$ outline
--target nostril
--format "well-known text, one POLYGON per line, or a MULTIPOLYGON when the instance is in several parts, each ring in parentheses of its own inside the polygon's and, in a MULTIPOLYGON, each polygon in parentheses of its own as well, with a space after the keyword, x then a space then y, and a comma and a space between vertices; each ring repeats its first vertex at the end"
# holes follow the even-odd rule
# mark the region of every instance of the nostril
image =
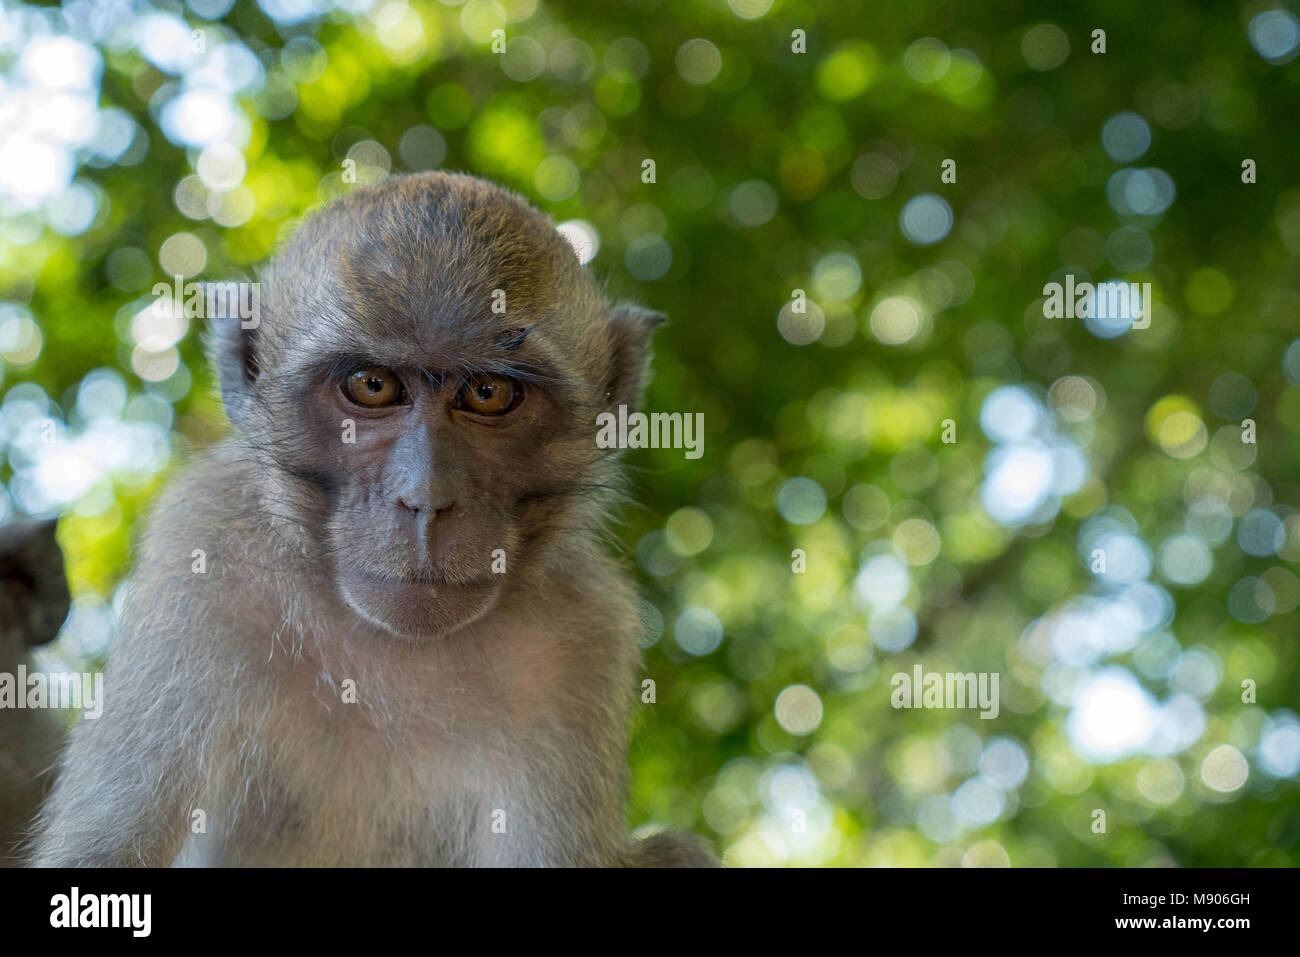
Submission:
POLYGON ((398 497, 397 503, 400 508, 415 515, 426 514, 435 519, 445 518, 454 508, 455 502, 428 507, 422 500, 414 498, 398 497))

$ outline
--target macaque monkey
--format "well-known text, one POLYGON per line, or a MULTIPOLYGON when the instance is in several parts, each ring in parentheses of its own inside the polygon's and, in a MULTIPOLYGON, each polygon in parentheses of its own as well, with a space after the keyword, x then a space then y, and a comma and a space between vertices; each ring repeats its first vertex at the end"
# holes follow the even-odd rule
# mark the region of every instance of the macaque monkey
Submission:
MULTIPOLYGON (((25 519, 0 526, 0 673, 9 676, 18 695, 26 690, 16 685, 19 665, 32 666, 28 649, 54 641, 71 605, 63 567, 62 554, 55 538, 56 522, 25 519)), ((20 844, 49 786, 64 734, 57 715, 46 709, 8 707, 0 701, 0 867, 20 864, 20 844)))
POLYGON ((638 664, 636 595, 627 575, 599 546, 606 514, 622 493, 618 453, 595 446, 597 414, 637 403, 651 332, 662 317, 637 308, 612 308, 552 222, 520 198, 472 176, 437 173, 401 177, 348 195, 307 219, 271 265, 258 318, 208 319, 210 351, 234 433, 175 480, 152 511, 108 663, 103 716, 76 728, 42 819, 34 860, 40 865, 454 865, 638 866, 711 864, 711 854, 691 836, 666 834, 631 843, 624 828, 626 746, 638 664))

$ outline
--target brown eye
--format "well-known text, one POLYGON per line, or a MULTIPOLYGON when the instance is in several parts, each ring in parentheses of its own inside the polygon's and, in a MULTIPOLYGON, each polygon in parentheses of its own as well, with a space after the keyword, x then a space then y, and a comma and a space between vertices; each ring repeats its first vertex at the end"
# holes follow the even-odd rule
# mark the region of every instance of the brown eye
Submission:
POLYGON ((353 401, 366 407, 379 407, 394 404, 402 397, 402 386, 400 381, 392 371, 381 367, 366 367, 350 374, 344 384, 345 394, 353 401))
POLYGON ((459 406, 482 415, 501 415, 514 408, 522 397, 522 389, 509 379, 495 376, 483 376, 472 381, 463 388, 459 396, 459 406))

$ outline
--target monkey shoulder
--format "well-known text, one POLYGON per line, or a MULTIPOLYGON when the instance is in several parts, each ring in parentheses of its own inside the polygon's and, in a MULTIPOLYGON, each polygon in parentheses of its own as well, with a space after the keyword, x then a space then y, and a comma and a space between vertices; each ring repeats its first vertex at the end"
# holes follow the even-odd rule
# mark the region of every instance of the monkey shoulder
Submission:
POLYGON ((137 564, 138 572, 161 571, 169 578, 180 575, 195 584, 248 576, 251 570, 274 559, 278 544, 269 529, 261 501, 256 466, 236 443, 223 443, 192 461, 175 476, 160 495, 145 524, 137 564))
POLYGON ((255 467, 236 449, 223 444, 196 458, 175 475, 153 504, 137 543, 132 579, 122 632, 144 636, 160 631, 178 639, 190 635, 203 639, 217 631, 245 630, 250 618, 275 616, 274 598, 284 579, 276 570, 283 545, 276 540, 259 508, 255 467))

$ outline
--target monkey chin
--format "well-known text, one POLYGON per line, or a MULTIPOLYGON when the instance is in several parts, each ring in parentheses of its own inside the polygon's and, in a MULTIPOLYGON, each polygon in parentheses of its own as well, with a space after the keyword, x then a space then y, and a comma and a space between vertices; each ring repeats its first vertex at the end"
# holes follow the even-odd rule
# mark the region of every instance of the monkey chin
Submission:
POLYGON ((402 582, 374 577, 350 570, 342 570, 338 576, 339 594, 350 609, 367 623, 391 635, 411 639, 426 639, 444 637, 482 618, 495 604, 499 588, 494 582, 476 585, 463 585, 441 582, 431 584, 402 582))

